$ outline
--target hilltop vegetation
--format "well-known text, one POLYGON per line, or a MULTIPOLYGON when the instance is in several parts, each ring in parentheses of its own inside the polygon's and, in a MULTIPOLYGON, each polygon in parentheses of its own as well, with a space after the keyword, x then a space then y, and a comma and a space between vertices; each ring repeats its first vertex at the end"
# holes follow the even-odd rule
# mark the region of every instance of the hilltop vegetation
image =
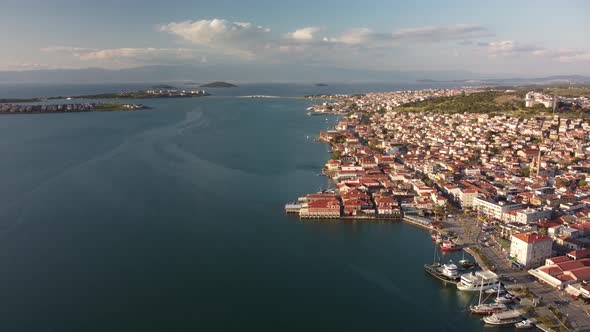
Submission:
POLYGON ((217 81, 218 82, 214 82, 206 84, 201 85, 201 87, 221 88, 223 88, 237 87, 237 85, 225 82, 217 81))
POLYGON ((566 86, 544 87, 534 87, 530 90, 537 92, 540 92, 548 94, 553 94, 564 97, 578 97, 583 96, 590 97, 590 86, 578 85, 574 86, 566 86))
POLYGON ((475 93, 449 97, 443 97, 406 104, 398 108, 398 110, 405 111, 426 111, 448 113, 462 113, 466 112, 471 113, 511 112, 524 109, 524 100, 520 97, 518 93, 509 93, 497 91, 484 91, 486 92, 475 93))

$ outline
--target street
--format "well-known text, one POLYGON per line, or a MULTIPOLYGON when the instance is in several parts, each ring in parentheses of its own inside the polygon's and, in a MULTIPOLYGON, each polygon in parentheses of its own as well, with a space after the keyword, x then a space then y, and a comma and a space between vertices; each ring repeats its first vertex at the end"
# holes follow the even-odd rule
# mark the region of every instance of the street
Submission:
POLYGON ((540 305, 535 308, 537 315, 555 318, 554 314, 549 310, 549 306, 556 308, 562 312, 566 316, 572 331, 590 331, 590 316, 586 313, 589 306, 581 300, 574 300, 563 291, 559 291, 541 282, 533 281, 535 279, 524 270, 513 269, 511 264, 506 257, 507 255, 496 241, 488 240, 489 246, 482 246, 481 239, 485 237, 490 238, 494 231, 482 231, 482 223, 477 217, 466 214, 459 214, 455 217, 446 221, 445 229, 456 233, 464 241, 464 247, 473 246, 477 247, 482 254, 486 257, 490 265, 494 267, 497 274, 504 280, 504 284, 510 288, 511 283, 505 280, 514 280, 512 285, 518 284, 520 288, 526 287, 533 294, 535 298, 540 299, 540 305))

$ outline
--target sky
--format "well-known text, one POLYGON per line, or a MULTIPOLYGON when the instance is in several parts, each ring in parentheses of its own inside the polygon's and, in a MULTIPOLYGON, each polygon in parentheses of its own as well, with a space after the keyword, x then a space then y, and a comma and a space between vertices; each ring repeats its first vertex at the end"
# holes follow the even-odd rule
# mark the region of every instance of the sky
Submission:
POLYGON ((0 0, 0 70, 23 70, 97 67, 115 69, 152 65, 188 64, 198 66, 220 65, 245 66, 284 66, 290 68, 341 68, 377 71, 464 71, 492 75, 538 76, 564 74, 590 75, 590 1, 474 1, 454 1, 424 0, 409 1, 377 0, 353 1, 342 0, 310 1, 244 0, 240 1, 130 0, 73 1, 69 0, 0 0))

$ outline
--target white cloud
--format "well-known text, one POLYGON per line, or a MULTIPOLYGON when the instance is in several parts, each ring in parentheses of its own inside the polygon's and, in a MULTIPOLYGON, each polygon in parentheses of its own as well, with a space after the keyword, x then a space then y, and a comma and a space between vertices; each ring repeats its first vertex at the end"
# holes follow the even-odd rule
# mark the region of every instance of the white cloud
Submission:
POLYGON ((408 43, 419 42, 428 43, 471 38, 487 36, 492 35, 487 29, 479 25, 457 24, 458 25, 438 26, 430 26, 404 29, 398 30, 392 33, 374 31, 368 28, 358 28, 350 30, 335 38, 325 38, 324 40, 328 42, 335 42, 350 45, 383 46, 383 42, 391 42, 396 41, 398 45, 401 43, 408 43))
POLYGON ((478 43, 478 46, 482 46, 486 48, 488 55, 492 57, 505 56, 512 56, 520 54, 531 55, 540 54, 546 51, 545 49, 537 46, 532 45, 528 45, 519 43, 512 40, 504 40, 502 41, 495 41, 484 43, 478 43))
POLYGON ((114 49, 106 49, 89 51, 80 53, 79 58, 86 61, 103 60, 131 60, 141 62, 148 62, 154 60, 166 58, 181 59, 189 59, 193 57, 193 52, 187 49, 149 48, 118 48, 114 49))
POLYGON ((193 50, 181 48, 125 48, 101 49, 95 49, 78 47, 60 46, 43 47, 41 51, 49 53, 55 53, 76 58, 81 61, 92 63, 102 63, 124 65, 134 65, 171 62, 182 60, 191 60, 197 58, 197 54, 193 50))
POLYGON ((491 34, 486 28, 480 25, 470 24, 454 24, 456 25, 438 26, 427 26, 415 28, 402 29, 397 31, 393 34, 393 38, 397 40, 419 41, 426 42, 435 42, 448 40, 465 39, 479 37, 490 36, 491 34))
POLYGON ((558 61, 566 63, 581 62, 590 62, 590 53, 576 53, 578 54, 568 55, 563 55, 558 57, 558 61))
POLYGON ((299 29, 287 34, 287 38, 288 38, 299 41, 311 41, 315 39, 317 34, 321 29, 318 27, 307 27, 299 29))
POLYGON ((264 47, 271 37, 270 34, 270 29, 247 22, 232 22, 222 19, 174 22, 159 26, 159 31, 166 32, 178 37, 187 42, 241 55, 252 56, 255 50, 264 47))
POLYGON ((373 31, 367 28, 355 28, 357 29, 352 29, 345 32, 339 37, 326 40, 328 41, 342 43, 348 45, 359 45, 368 43, 375 39, 376 35, 373 31))

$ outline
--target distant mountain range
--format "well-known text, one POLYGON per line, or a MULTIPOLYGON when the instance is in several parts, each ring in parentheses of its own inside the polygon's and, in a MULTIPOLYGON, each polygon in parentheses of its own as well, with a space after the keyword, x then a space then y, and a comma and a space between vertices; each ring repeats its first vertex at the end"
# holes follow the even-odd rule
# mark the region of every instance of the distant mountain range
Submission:
POLYGON ((201 81, 260 82, 376 82, 388 82, 393 83, 402 82, 459 83, 464 84, 511 85, 555 83, 590 83, 590 77, 576 75, 566 76, 554 76, 538 78, 517 78, 503 79, 498 75, 486 75, 463 71, 379 71, 319 66, 289 65, 265 65, 250 64, 246 66, 235 64, 225 65, 156 65, 114 70, 99 68, 14 71, 0 71, 0 82, 7 83, 50 83, 73 84, 113 83, 136 82, 190 82, 201 81))
POLYGON ((427 83, 455 83, 481 85, 535 85, 558 84, 590 84, 590 77, 579 75, 558 75, 556 76, 552 76, 533 78, 514 78, 492 79, 487 79, 477 80, 473 79, 455 80, 444 80, 422 79, 417 80, 418 82, 427 83))

